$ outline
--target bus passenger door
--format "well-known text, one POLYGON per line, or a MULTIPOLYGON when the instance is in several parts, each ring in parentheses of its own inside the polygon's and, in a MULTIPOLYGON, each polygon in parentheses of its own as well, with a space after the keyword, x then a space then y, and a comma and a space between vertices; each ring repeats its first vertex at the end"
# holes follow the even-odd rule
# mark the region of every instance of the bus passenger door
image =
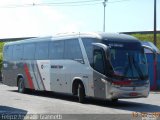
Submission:
POLYGON ((93 77, 94 93, 94 97, 101 98, 106 98, 106 84, 100 79, 104 79, 105 77, 105 71, 106 73, 105 64, 105 53, 103 48, 99 46, 94 45, 93 54, 93 66, 94 70, 93 73, 93 77))

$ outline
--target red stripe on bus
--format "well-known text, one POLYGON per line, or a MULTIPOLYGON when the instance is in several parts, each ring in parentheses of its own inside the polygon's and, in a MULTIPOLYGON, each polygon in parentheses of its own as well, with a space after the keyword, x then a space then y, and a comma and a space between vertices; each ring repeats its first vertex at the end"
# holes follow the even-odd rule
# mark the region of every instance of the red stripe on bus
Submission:
POLYGON ((154 85, 153 89, 156 90, 157 86, 157 62, 155 60, 154 65, 154 85))
POLYGON ((157 63, 158 62, 154 61, 154 74, 153 85, 151 86, 151 90, 156 90, 157 86, 157 63))
POLYGON ((31 76, 29 72, 29 70, 26 63, 25 65, 24 63, 24 68, 25 72, 29 85, 30 88, 33 89, 34 89, 34 88, 31 76))

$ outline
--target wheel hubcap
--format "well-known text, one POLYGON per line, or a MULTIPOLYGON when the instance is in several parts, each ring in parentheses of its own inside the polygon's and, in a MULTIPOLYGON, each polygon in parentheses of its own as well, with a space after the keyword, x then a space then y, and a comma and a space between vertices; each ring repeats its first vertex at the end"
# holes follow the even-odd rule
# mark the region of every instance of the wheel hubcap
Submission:
POLYGON ((22 92, 23 90, 23 84, 22 80, 20 80, 19 87, 19 91, 22 92))

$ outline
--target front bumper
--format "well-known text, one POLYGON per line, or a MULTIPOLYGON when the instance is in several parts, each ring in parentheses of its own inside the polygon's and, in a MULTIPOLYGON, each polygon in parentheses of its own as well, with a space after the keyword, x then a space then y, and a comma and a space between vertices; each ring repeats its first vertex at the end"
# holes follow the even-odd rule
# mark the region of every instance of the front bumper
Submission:
POLYGON ((130 98, 137 98, 148 97, 150 89, 150 85, 148 84, 149 85, 134 87, 125 87, 111 86, 109 92, 108 90, 107 96, 106 94, 107 99, 115 99, 130 98))

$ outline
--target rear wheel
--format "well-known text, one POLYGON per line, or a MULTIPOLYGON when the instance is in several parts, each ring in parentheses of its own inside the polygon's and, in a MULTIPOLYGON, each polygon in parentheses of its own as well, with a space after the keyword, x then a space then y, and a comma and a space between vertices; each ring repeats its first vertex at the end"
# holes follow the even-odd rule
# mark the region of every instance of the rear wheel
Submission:
POLYGON ((24 79, 23 78, 19 78, 18 83, 18 92, 20 93, 24 93, 26 89, 25 90, 24 79))
POLYGON ((118 102, 118 98, 114 98, 116 99, 112 99, 111 102, 116 103, 118 102))
POLYGON ((84 88, 82 84, 79 84, 78 87, 78 99, 80 103, 83 103, 85 99, 85 92, 84 88))

